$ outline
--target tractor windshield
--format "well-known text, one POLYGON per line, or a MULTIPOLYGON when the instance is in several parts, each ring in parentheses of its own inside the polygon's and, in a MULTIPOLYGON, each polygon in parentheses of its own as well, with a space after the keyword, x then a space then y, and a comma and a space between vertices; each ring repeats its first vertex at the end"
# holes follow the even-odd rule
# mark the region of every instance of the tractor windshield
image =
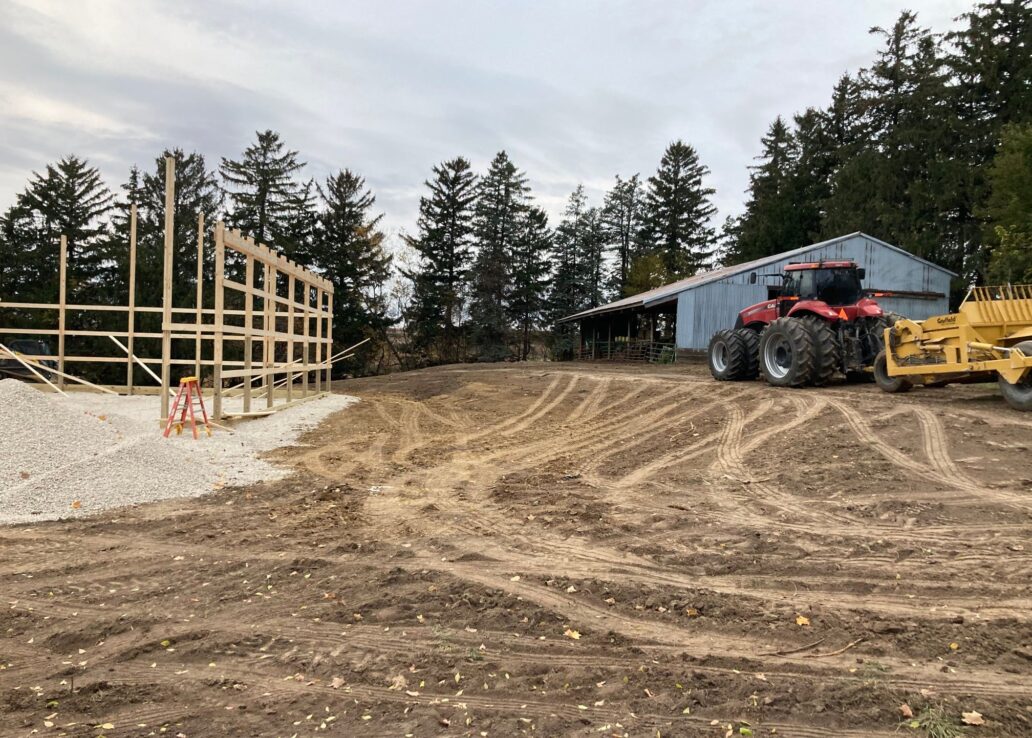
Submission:
POLYGON ((781 291, 782 295, 797 297, 804 300, 819 300, 831 305, 839 306, 854 304, 863 296, 860 280, 854 267, 839 267, 793 270, 786 272, 781 291))
POLYGON ((837 306, 854 304, 862 298, 862 290, 859 277, 855 268, 815 269, 815 299, 820 300, 828 304, 837 306))

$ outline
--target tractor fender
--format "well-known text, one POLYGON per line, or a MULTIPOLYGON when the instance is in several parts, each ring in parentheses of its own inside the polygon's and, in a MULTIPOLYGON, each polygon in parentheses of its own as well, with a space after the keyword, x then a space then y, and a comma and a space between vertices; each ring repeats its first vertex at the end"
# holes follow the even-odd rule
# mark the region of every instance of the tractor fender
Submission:
POLYGON ((864 298, 856 303, 857 318, 872 317, 882 317, 884 312, 880 305, 875 300, 868 298, 864 298))
POLYGON ((788 317, 803 317, 806 315, 814 315, 828 321, 836 321, 840 319, 840 313, 822 301, 810 300, 804 300, 796 303, 788 313, 788 317))

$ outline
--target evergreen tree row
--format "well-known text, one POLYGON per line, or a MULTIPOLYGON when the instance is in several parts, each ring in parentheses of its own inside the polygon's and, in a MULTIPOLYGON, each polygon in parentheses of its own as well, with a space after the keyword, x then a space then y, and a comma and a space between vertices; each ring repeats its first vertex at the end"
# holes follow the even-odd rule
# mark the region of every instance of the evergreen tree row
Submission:
MULTIPOLYGON (((160 306, 164 247, 165 157, 174 157, 176 170, 174 254, 176 272, 173 300, 177 306, 193 306, 196 292, 198 215, 204 212, 208 262, 204 267, 207 279, 213 278, 213 231, 216 218, 284 252, 288 258, 328 278, 334 285, 334 340, 343 347, 367 337, 379 339, 351 365, 353 370, 366 370, 394 321, 388 316, 386 286, 392 270, 373 196, 362 177, 345 168, 320 183, 298 177, 305 166, 296 152, 286 148, 276 132, 264 131, 238 160, 222 159, 217 170, 211 169, 202 155, 177 149, 163 152, 148 171, 133 167, 117 195, 104 184, 97 169, 78 157, 69 156, 34 175, 13 206, 0 216, 0 294, 6 302, 56 303, 58 291, 59 236, 68 238, 68 302, 86 304, 128 304, 130 205, 137 205, 136 305, 160 306)), ((73 328, 124 330, 125 317, 110 313, 72 313, 73 328)), ((52 317, 28 310, 14 319, 26 326, 53 322, 52 317)), ((148 316, 141 316, 138 330, 158 330, 148 316)))
POLYGON ((411 348, 426 361, 527 359, 542 329, 550 329, 545 341, 556 355, 566 354, 573 345, 572 327, 557 323, 563 317, 697 272, 711 265, 716 238, 710 222, 715 209, 709 200, 714 192, 703 183, 708 171, 690 145, 676 140, 666 149, 656 173, 643 187, 639 174, 627 179, 618 177, 601 206, 590 206, 582 185, 572 193, 557 225, 550 227, 545 212, 535 204, 525 175, 502 150, 480 178, 462 156, 434 167, 421 202, 416 234, 404 239, 419 257, 416 267, 402 272, 413 286, 403 315, 411 348))

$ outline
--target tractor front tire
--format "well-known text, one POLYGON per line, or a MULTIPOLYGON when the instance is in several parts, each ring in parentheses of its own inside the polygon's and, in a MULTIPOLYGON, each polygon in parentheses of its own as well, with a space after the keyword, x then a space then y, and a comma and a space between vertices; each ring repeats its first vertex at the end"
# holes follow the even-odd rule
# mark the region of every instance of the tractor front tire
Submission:
POLYGON ((913 383, 904 377, 893 377, 888 374, 885 351, 880 351, 875 359, 873 370, 874 379, 879 388, 886 392, 893 393, 909 392, 913 387, 913 383))
POLYGON ((709 366, 712 376, 719 381, 735 381, 751 378, 748 374, 751 367, 755 365, 755 359, 750 359, 749 346, 737 330, 723 330, 715 333, 711 339, 708 350, 709 366))
MULTIPOLYGON (((1028 369, 1018 383, 1012 384, 1001 377, 997 378, 1001 393, 1009 405, 1015 409, 1023 411, 1032 411, 1032 369, 1028 369)), ((1032 356, 1032 341, 1024 341, 1016 344, 1015 348, 1019 349, 1025 356, 1032 356)))
POLYGON ((813 333, 802 319, 790 317, 776 319, 768 325, 760 336, 759 357, 760 369, 766 381, 773 386, 786 387, 801 387, 811 382, 814 373, 815 353, 813 333))

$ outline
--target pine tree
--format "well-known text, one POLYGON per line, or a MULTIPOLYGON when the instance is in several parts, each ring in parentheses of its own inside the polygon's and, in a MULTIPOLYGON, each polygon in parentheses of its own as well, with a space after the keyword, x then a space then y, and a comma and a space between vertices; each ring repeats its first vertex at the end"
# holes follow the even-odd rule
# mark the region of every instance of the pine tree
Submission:
POLYGON ((509 319, 519 330, 520 349, 519 358, 524 361, 529 357, 531 343, 531 333, 541 322, 549 280, 551 237, 545 212, 539 208, 531 206, 526 209, 518 224, 511 261, 511 280, 507 295, 507 313, 509 319))
POLYGON ((1012 125, 1004 129, 1001 145, 988 173, 990 193, 984 215, 986 219, 986 242, 995 244, 988 270, 989 279, 994 283, 1032 283, 1032 124, 1022 126, 1012 125))
POLYGON ((245 149, 239 161, 222 158, 219 170, 227 186, 230 203, 227 224, 231 227, 238 228, 259 242, 278 249, 284 241, 289 242, 292 223, 296 222, 298 205, 305 192, 294 177, 306 165, 298 160, 298 153, 285 148, 278 133, 267 130, 256 133, 257 141, 245 149))
POLYGON ((508 342, 510 325, 506 311, 505 301, 513 250, 527 208, 528 188, 525 175, 516 168, 505 152, 501 151, 494 158, 487 173, 480 181, 474 215, 474 233, 476 238, 477 252, 471 275, 470 325, 479 356, 483 360, 494 361, 506 358, 509 353, 508 342))
POLYGON ((333 338, 341 346, 351 345, 365 337, 382 338, 384 332, 393 322, 387 315, 385 287, 390 275, 390 258, 383 248, 384 234, 378 229, 383 216, 371 214, 376 200, 362 177, 346 169, 330 177, 317 190, 324 206, 318 216, 318 228, 313 242, 312 255, 313 267, 334 284, 333 315, 333 338))
POLYGON ((927 30, 918 26, 915 14, 904 11, 891 29, 874 28, 871 32, 882 37, 885 44, 872 66, 859 74, 864 113, 860 123, 865 138, 844 153, 842 165, 835 176, 824 229, 828 237, 859 229, 901 245, 921 257, 932 258, 957 272, 963 269, 965 257, 957 225, 940 215, 955 210, 957 179, 965 174, 953 158, 942 156, 942 152, 957 149, 956 125, 950 109, 946 70, 938 40, 927 30))
POLYGON ((579 262, 582 266, 583 284, 583 298, 587 308, 594 308, 606 303, 608 277, 607 258, 607 232, 601 209, 592 206, 584 212, 583 225, 580 231, 579 250, 579 262))
POLYGON ((668 272, 675 278, 690 276, 708 265, 714 245, 715 235, 709 222, 717 210, 709 201, 715 190, 703 186, 703 178, 709 174, 708 168, 701 164, 694 148, 680 140, 670 143, 663 156, 657 173, 648 180, 649 186, 645 199, 647 241, 661 256, 668 272))
POLYGON ((34 173, 27 187, 17 198, 16 203, 4 217, 5 248, 16 255, 14 271, 20 283, 16 288, 20 300, 34 302, 56 302, 59 285, 60 236, 67 236, 67 294, 69 302, 90 302, 103 290, 105 276, 109 267, 102 245, 107 237, 106 217, 111 207, 112 195, 102 181, 98 170, 73 154, 47 167, 43 174, 34 173))
POLYGON ((736 226, 736 239, 727 256, 728 264, 753 260, 805 245, 804 234, 800 232, 793 180, 799 150, 794 137, 782 118, 778 116, 761 139, 763 150, 758 159, 761 163, 751 168, 749 198, 744 216, 736 226))
POLYGON ((827 201, 831 193, 830 185, 838 165, 837 148, 831 128, 831 120, 829 114, 814 108, 808 108, 804 113, 794 116, 795 126, 794 138, 798 150, 790 183, 792 201, 795 207, 798 232, 797 238, 805 245, 819 240, 827 201))
POLYGON ((641 234, 643 223, 643 214, 642 191, 639 174, 636 174, 624 181, 618 174, 612 188, 606 195, 602 211, 602 216, 607 244, 616 254, 616 262, 610 283, 612 294, 617 298, 625 296, 631 262, 642 253, 641 234))
POLYGON ((434 177, 424 183, 431 193, 420 198, 419 236, 406 236, 404 241, 420 255, 419 272, 403 272, 413 283, 413 294, 405 320, 415 347, 430 352, 435 348, 438 359, 456 361, 459 355, 457 328, 462 316, 464 294, 471 257, 473 229, 473 206, 476 199, 476 179, 467 160, 459 157, 432 168, 434 177))
POLYGON ((552 327, 551 346, 553 353, 558 356, 568 356, 573 348, 574 327, 567 323, 558 323, 561 319, 578 312, 586 307, 586 269, 582 261, 584 236, 586 229, 587 201, 583 186, 579 185, 569 198, 563 217, 556 229, 553 238, 553 252, 554 276, 546 306, 547 320, 552 327))
POLYGON ((173 260, 175 278, 173 282, 173 304, 182 307, 195 305, 196 299, 197 235, 198 215, 203 212, 205 216, 206 276, 212 278, 214 259, 213 244, 215 220, 222 208, 223 197, 216 173, 208 169, 203 155, 195 152, 187 155, 182 149, 166 150, 155 159, 153 170, 143 173, 133 166, 113 212, 113 235, 109 247, 118 270, 115 276, 116 294, 124 303, 128 286, 128 254, 131 204, 137 205, 137 250, 136 301, 138 305, 161 306, 164 262, 164 234, 166 171, 165 159, 170 156, 174 159, 176 181, 174 205, 173 260))

